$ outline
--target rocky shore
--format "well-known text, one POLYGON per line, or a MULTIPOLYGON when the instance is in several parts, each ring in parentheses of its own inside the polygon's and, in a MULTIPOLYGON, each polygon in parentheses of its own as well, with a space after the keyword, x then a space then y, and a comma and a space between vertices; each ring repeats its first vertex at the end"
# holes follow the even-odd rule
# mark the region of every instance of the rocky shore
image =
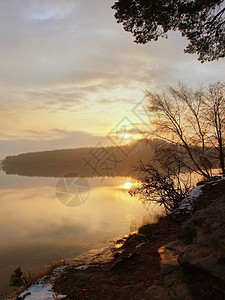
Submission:
POLYGON ((137 233, 122 238, 117 241, 115 246, 111 251, 114 257, 103 263, 101 259, 102 252, 93 255, 93 260, 86 265, 80 261, 73 265, 63 267, 53 274, 42 279, 34 286, 12 299, 97 299, 135 299, 139 300, 144 299, 184 300, 195 299, 225 299, 225 179, 214 179, 213 181, 200 183, 201 191, 194 204, 194 211, 187 214, 180 214, 175 217, 169 216, 160 219, 157 224, 152 224, 141 227, 137 233), (39 296, 35 291, 49 284, 45 294, 39 296))

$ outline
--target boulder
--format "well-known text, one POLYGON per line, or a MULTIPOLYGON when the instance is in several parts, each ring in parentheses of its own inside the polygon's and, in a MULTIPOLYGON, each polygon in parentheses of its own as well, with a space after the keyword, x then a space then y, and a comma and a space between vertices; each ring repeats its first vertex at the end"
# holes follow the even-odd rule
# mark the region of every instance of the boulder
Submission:
POLYGON ((135 299, 138 300, 171 300, 171 298, 163 287, 156 285, 151 285, 146 291, 142 292, 137 295, 136 295, 135 299))

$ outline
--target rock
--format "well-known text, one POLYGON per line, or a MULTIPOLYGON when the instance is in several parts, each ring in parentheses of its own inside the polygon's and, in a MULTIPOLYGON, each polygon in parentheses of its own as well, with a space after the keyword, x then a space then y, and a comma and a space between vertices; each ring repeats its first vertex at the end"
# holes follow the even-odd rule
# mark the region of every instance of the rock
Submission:
POLYGON ((176 270, 178 266, 177 261, 177 257, 180 251, 182 243, 178 242, 172 242, 158 249, 158 251, 160 255, 161 261, 160 266, 161 274, 165 275, 170 273, 176 270))
POLYGON ((183 248, 183 249, 179 254, 177 258, 180 266, 184 274, 189 278, 188 283, 189 286, 196 297, 203 297, 203 299, 225 299, 225 270, 224 266, 225 240, 225 226, 224 219, 225 213, 224 196, 215 200, 214 204, 203 210, 196 215, 203 220, 201 227, 194 220, 195 216, 184 224, 185 228, 195 229, 196 233, 196 237, 191 244, 183 248), (195 289, 197 285, 199 289, 195 289))
POLYGON ((211 241, 211 237, 210 235, 203 232, 200 232, 197 237, 196 240, 196 244, 200 245, 201 246, 205 246, 203 247, 209 246, 210 248, 211 241))
POLYGON ((190 245, 185 248, 183 252, 181 252, 178 256, 178 260, 179 264, 184 271, 186 270, 189 274, 197 272, 200 272, 209 277, 210 276, 217 277, 219 281, 220 280, 224 281, 225 284, 225 270, 224 265, 220 264, 217 257, 215 252, 214 249, 206 247, 202 247, 198 245, 190 245))
POLYGON ((122 287, 116 294, 114 297, 114 299, 120 300, 127 299, 132 296, 135 292, 139 290, 141 291, 143 288, 142 284, 130 284, 132 285, 127 285, 122 287))
POLYGON ((159 272, 163 275, 169 274, 170 273, 177 269, 177 267, 178 266, 169 264, 165 264, 161 266, 161 272, 159 272))
POLYGON ((193 300, 193 298, 186 284, 184 283, 180 283, 175 285, 174 285, 172 289, 170 289, 170 295, 171 299, 176 300, 193 300))
POLYGON ((122 279, 121 278, 118 274, 113 274, 111 277, 110 275, 108 279, 112 281, 118 282, 122 279))
POLYGON ((168 300, 172 299, 170 297, 163 287, 156 285, 151 285, 147 290, 136 295, 137 296, 133 299, 140 300, 168 300))
MULTIPOLYGON (((164 280, 164 288, 173 300, 179 300, 202 299, 207 300, 216 299, 220 300, 225 299, 225 211, 225 194, 215 199, 212 205, 193 214, 193 216, 184 222, 182 228, 180 244, 176 242, 171 243, 160 248, 159 251, 161 259, 161 274, 165 275, 164 280)), ((209 182, 205 191, 210 187, 214 187, 216 183, 209 182)), ((142 298, 145 299, 153 299, 151 298, 142 298)))

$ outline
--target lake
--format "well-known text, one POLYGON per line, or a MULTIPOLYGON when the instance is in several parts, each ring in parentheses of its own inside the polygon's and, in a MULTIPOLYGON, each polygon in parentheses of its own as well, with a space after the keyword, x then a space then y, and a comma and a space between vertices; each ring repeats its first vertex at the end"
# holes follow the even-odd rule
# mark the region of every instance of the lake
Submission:
POLYGON ((137 230, 139 226, 149 222, 153 222, 161 209, 153 205, 147 206, 135 197, 131 197, 128 192, 129 185, 133 180, 128 177, 105 177, 77 179, 69 178, 29 177, 14 175, 7 175, 0 170, 0 237, 0 293, 4 296, 14 290, 9 287, 9 279, 15 269, 20 266, 23 272, 39 273, 47 265, 61 259, 71 260, 87 250, 100 248, 108 245, 110 240, 137 230))

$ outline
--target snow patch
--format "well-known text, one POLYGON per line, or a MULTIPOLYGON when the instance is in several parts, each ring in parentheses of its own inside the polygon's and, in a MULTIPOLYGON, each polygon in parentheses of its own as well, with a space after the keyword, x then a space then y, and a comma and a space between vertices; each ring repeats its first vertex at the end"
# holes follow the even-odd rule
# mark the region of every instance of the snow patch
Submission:
POLYGON ((85 270, 90 267, 87 265, 83 265, 75 268, 77 270, 85 270))
POLYGON ((65 295, 59 295, 53 291, 52 290, 54 281, 63 271, 66 267, 67 266, 61 266, 63 267, 59 267, 55 268, 50 278, 48 280, 44 277, 38 280, 35 284, 31 285, 28 289, 19 295, 17 299, 20 300, 24 299, 27 300, 50 300, 54 299, 56 300, 63 299, 67 296, 65 295))
POLYGON ((224 180, 225 180, 225 177, 218 176, 214 176, 212 180, 210 181, 204 181, 197 186, 192 189, 186 198, 182 200, 180 206, 171 213, 175 216, 181 213, 187 214, 185 213, 191 213, 194 207, 194 203, 201 194, 202 192, 202 188, 203 188, 208 185, 211 185, 211 187, 216 185, 220 182, 224 180))
POLYGON ((146 243, 144 242, 142 242, 142 243, 136 246, 136 250, 137 249, 146 243))
POLYGON ((200 196, 202 192, 201 190, 204 185, 200 185, 193 188, 190 192, 187 197, 182 200, 180 206, 172 212, 175 216, 181 213, 191 213, 194 207, 194 203, 196 199, 200 196))

